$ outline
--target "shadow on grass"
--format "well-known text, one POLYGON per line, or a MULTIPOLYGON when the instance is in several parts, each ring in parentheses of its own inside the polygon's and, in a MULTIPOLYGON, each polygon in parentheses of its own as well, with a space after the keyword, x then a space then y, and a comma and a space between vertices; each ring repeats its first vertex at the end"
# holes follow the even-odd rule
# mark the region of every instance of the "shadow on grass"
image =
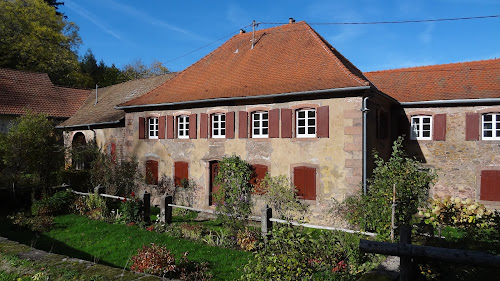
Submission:
MULTIPOLYGON (((43 234, 26 229, 13 224, 8 220, 4 218, 0 218, 0 236, 4 237, 8 239, 31 247, 37 249, 45 251, 49 253, 53 253, 67 256, 72 258, 76 258, 93 262, 108 266, 121 268, 120 266, 100 260, 94 256, 74 248, 70 247, 63 242, 52 238, 43 234)), ((65 227, 58 225, 54 225, 52 229, 64 229, 65 227)))

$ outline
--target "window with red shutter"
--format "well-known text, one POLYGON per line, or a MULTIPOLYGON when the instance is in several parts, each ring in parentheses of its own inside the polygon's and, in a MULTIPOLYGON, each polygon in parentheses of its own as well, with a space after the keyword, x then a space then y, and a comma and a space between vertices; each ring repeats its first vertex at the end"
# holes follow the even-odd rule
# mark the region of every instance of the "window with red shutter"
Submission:
POLYGON ((208 138, 208 114, 205 113, 201 113, 200 116, 200 138, 208 138))
POLYGON ((481 200, 494 201, 500 201, 500 170, 482 170, 481 173, 481 177, 480 198, 481 200))
POLYGON ((224 115, 226 115, 226 138, 233 139, 235 134, 235 112, 228 112, 224 115))
POLYGON ((174 137, 174 117, 172 115, 168 115, 166 118, 167 128, 166 127, 167 133, 167 139, 173 139, 174 137))
POLYGON ((284 138, 292 138, 292 110, 290 109, 281 109, 281 137, 284 138))
POLYGON ((188 180, 188 164, 187 162, 183 162, 179 161, 174 163, 174 176, 175 186, 181 187, 182 185, 183 187, 183 180, 188 180))
POLYGON ((161 116, 159 117, 159 121, 158 138, 161 139, 165 139, 166 116, 161 116))
POLYGON ((269 137, 272 138, 279 138, 279 118, 280 110, 278 109, 273 109, 269 111, 269 137))
POLYGON ((192 114, 190 115, 189 116, 189 138, 192 139, 196 139, 197 137, 197 114, 192 114))
POLYGON ((307 200, 316 200, 316 169, 311 167, 304 166, 294 167, 294 173, 293 177, 294 181, 294 185, 296 186, 297 191, 297 195, 301 198, 307 200))
POLYGON ((466 141, 479 140, 479 114, 477 113, 466 113, 466 141))
POLYGON ((238 116, 239 121, 239 125, 238 134, 239 138, 248 138, 248 113, 245 111, 239 111, 238 116))
POLYGON ((143 117, 139 117, 139 139, 145 139, 146 135, 145 130, 145 118, 143 117))
POLYGON ((254 194, 263 194, 264 192, 265 191, 260 188, 260 183, 264 178, 265 176, 268 171, 268 166, 259 164, 254 164, 256 165, 252 165, 253 171, 254 172, 251 180, 250 181, 254 188, 254 194))
POLYGON ((108 148, 109 150, 109 152, 111 160, 112 163, 116 163, 116 143, 110 143, 108 148))
POLYGON ((147 160, 146 163, 146 183, 149 184, 158 184, 158 162, 154 160, 147 160))

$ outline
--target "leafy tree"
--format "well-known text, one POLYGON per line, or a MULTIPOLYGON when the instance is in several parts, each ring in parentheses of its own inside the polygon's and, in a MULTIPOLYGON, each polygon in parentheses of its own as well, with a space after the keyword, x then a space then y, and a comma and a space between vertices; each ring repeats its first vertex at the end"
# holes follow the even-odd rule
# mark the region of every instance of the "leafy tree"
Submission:
POLYGON ((142 60, 138 59, 124 66, 121 76, 124 81, 143 78, 159 75, 170 73, 167 67, 164 66, 162 62, 155 60, 148 66, 143 63, 142 60))
MULTIPOLYGON (((41 72, 47 73, 55 84, 73 86, 78 86, 82 79, 82 75, 79 71, 76 51, 81 42, 78 32, 79 28, 73 22, 67 22, 62 15, 58 15, 53 7, 41 0, 13 0, 11 1, 0 1, 0 67, 41 72)), ((53 1, 50 3, 55 5, 59 2, 53 1)))
POLYGON ((61 137, 55 131, 53 122, 47 119, 45 115, 41 114, 28 113, 15 120, 8 133, 0 136, 0 152, 1 160, 4 166, 4 173, 10 176, 13 181, 25 185, 30 185, 36 187, 36 192, 49 186, 55 178, 54 171, 63 166, 64 160, 64 154, 61 137))
POLYGON ((292 220, 295 218, 302 219, 307 210, 307 205, 297 197, 297 190, 288 177, 284 176, 284 175, 272 177, 267 173, 265 177, 259 184, 263 192, 262 196, 264 200, 278 215, 280 219, 292 220))
POLYGON ((373 175, 370 180, 367 194, 350 197, 345 202, 347 208, 346 213, 347 219, 352 223, 358 224, 365 229, 376 231, 382 238, 386 238, 390 231, 392 211, 393 189, 395 185, 396 191, 396 196, 395 221, 397 225, 406 225, 410 224, 414 214, 418 212, 418 208, 426 205, 428 198, 430 185, 436 180, 436 174, 431 169, 423 167, 417 160, 407 157, 404 152, 402 147, 403 137, 399 137, 393 144, 393 151, 389 160, 385 161, 377 154, 374 155, 376 166, 373 171, 373 175))

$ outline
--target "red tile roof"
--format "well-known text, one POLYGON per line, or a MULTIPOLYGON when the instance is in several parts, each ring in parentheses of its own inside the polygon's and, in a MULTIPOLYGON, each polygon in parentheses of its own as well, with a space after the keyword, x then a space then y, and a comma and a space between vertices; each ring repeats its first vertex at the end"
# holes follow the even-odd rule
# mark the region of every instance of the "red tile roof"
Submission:
POLYGON ((62 123, 59 127, 75 127, 92 124, 100 124, 119 121, 125 117, 125 111, 113 109, 117 104, 122 103, 142 95, 157 87, 169 79, 176 75, 176 73, 170 73, 168 74, 134 80, 98 89, 98 104, 95 103, 95 90, 91 93, 82 105, 72 117, 62 123))
POLYGON ((389 70, 370 72, 365 73, 366 77, 380 90, 401 102, 462 99, 500 98, 500 59, 487 60, 447 64, 417 67, 389 70))
POLYGON ((199 100, 264 95, 363 86, 370 84, 363 74, 320 36, 306 22, 300 22, 256 31, 255 36, 255 46, 251 50, 252 32, 245 33, 234 36, 221 46, 162 85, 143 96, 120 105, 127 106, 170 103, 199 100))
POLYGON ((67 118, 73 115, 83 102, 90 92, 89 90, 85 90, 60 87, 53 85, 47 74, 7 69, 0 69, 0 114, 7 115, 20 115, 24 114, 29 110, 38 113, 44 113, 51 117, 60 117, 67 118))

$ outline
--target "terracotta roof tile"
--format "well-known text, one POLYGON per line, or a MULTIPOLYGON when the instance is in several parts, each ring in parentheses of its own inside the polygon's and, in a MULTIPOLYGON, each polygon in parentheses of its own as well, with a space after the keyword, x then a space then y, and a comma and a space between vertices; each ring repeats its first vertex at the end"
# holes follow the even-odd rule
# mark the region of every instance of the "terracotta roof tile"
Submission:
POLYGON ((427 66, 370 72, 366 72, 365 75, 377 88, 401 102, 460 99, 500 98, 500 59, 487 60, 427 66))
POLYGON ((121 110, 114 109, 114 107, 120 103, 122 103, 138 97, 150 91, 176 75, 176 73, 168 73, 170 74, 161 75, 148 78, 133 80, 103 88, 98 88, 98 103, 95 105, 95 91, 92 92, 74 115, 59 126, 63 127, 68 126, 76 126, 90 124, 96 124, 110 122, 116 122, 125 117, 125 113, 121 110))
POLYGON ((85 90, 60 87, 53 85, 47 74, 7 69, 0 69, 0 114, 9 115, 20 115, 24 114, 29 110, 39 113, 44 113, 52 117, 63 117, 67 118, 73 115, 87 97, 90 92, 89 90, 85 90))
POLYGON ((252 33, 245 33, 234 36, 220 47, 183 71, 174 78, 143 96, 120 105, 129 106, 178 102, 220 98, 252 96, 351 87, 368 85, 369 83, 362 73, 332 47, 308 25, 304 21, 256 31, 255 36, 255 47, 251 49, 252 33))

